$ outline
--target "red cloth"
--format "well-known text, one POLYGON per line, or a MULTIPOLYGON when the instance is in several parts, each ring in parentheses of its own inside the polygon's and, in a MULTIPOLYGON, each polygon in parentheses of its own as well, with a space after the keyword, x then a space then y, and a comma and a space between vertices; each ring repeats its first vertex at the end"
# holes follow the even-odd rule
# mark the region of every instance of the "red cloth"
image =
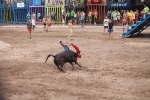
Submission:
POLYGON ((80 51, 78 47, 74 44, 71 44, 75 49, 77 53, 76 59, 77 61, 77 58, 81 58, 80 51))
POLYGON ((51 26, 51 23, 48 23, 48 26, 51 26))
POLYGON ((139 21, 139 16, 136 16, 136 21, 139 21))
POLYGON ((31 32, 33 30, 30 28, 28 28, 28 32, 31 32))

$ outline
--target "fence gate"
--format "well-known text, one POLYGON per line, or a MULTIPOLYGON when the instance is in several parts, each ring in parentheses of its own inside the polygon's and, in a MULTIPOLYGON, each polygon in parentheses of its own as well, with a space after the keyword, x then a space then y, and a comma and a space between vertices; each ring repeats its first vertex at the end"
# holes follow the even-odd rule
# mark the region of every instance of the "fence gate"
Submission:
MULTIPOLYGON (((87 13, 87 15, 89 11, 92 11, 96 9, 98 12, 98 17, 97 22, 99 23, 103 23, 103 21, 106 15, 107 9, 108 8, 104 5, 88 5, 87 8, 88 8, 87 13)), ((93 23, 93 20, 92 21, 93 23)))
POLYGON ((27 9, 14 9, 14 15, 15 13, 14 18, 14 24, 25 24, 27 22, 27 18, 26 17, 28 12, 27 9))
POLYGON ((51 12, 53 11, 56 15, 56 23, 61 23, 62 21, 62 7, 60 6, 56 6, 54 7, 46 7, 46 16, 50 17, 51 19, 51 12))
POLYGON ((12 24, 14 20, 13 19, 13 10, 11 9, 2 9, 2 13, 1 11, 2 17, 1 15, 2 19, 1 23, 3 23, 12 24))

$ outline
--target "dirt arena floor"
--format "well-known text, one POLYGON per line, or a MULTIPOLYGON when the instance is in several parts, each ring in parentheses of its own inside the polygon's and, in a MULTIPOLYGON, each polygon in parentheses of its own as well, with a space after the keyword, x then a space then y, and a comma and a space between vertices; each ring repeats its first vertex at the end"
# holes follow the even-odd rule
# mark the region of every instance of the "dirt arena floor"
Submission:
MULTIPOLYGON (((25 26, 20 28, 13 27, 8 29, 8 27, 0 27, 0 96, 1 96, 0 100, 150 100, 150 31, 149 33, 150 28, 146 30, 141 34, 132 38, 118 38, 118 36, 122 34, 122 29, 118 27, 115 27, 115 35, 113 39, 108 39, 107 35, 103 35, 103 27, 101 26, 82 28, 76 27, 73 34, 74 41, 68 41, 67 38, 69 34, 67 28, 53 28, 51 32, 44 32, 41 26, 36 28, 32 35, 32 39, 28 38, 26 27, 25 26), (81 52, 82 58, 78 60, 78 63, 82 65, 82 69, 75 64, 75 70, 73 70, 70 64, 66 63, 64 67, 65 73, 63 73, 58 70, 53 62, 53 57, 50 57, 46 63, 44 63, 46 58, 48 54, 56 54, 64 50, 59 43, 60 39, 65 42, 74 43, 80 48, 81 52)), ((69 46, 71 50, 75 51, 73 47, 69 46)))

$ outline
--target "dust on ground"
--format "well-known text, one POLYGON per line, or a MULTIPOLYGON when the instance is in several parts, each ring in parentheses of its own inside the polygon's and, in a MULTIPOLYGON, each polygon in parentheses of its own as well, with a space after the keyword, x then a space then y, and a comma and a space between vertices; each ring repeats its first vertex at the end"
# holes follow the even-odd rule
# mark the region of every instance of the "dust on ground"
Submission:
MULTIPOLYGON (((116 28, 114 38, 109 40, 107 35, 103 35, 103 27, 83 28, 75 28, 73 35, 74 41, 68 41, 67 39, 69 32, 67 28, 61 29, 57 28, 53 28, 51 32, 44 32, 42 28, 36 28, 32 35, 32 39, 28 39, 28 34, 26 28, 9 28, 1 27, 0 30, 0 95, 6 100, 150 100, 150 34, 148 30, 137 36, 130 38, 118 38, 118 36, 122 34, 122 29, 116 28), (45 64, 44 62, 48 54, 56 54, 64 50, 59 43, 60 40, 65 42, 74 43, 80 48, 81 52, 82 58, 78 60, 78 63, 82 65, 82 69, 75 64, 75 70, 72 69, 70 64, 66 63, 64 67, 65 73, 60 72, 56 67, 53 62, 52 56, 45 64)), ((70 49, 74 51, 74 48, 70 46, 70 49)))

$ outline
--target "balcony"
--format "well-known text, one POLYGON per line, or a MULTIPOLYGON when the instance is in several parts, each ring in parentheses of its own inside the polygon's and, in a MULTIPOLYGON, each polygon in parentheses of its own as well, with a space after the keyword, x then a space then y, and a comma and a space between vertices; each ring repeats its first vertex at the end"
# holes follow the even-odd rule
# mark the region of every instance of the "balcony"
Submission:
POLYGON ((85 0, 74 0, 76 1, 72 0, 65 0, 65 6, 72 7, 84 7, 86 3, 85 0))
POLYGON ((63 6, 64 5, 64 1, 62 0, 47 0, 46 2, 46 6, 63 6))
POLYGON ((44 6, 44 1, 46 0, 29 0, 30 4, 30 6, 44 6))

